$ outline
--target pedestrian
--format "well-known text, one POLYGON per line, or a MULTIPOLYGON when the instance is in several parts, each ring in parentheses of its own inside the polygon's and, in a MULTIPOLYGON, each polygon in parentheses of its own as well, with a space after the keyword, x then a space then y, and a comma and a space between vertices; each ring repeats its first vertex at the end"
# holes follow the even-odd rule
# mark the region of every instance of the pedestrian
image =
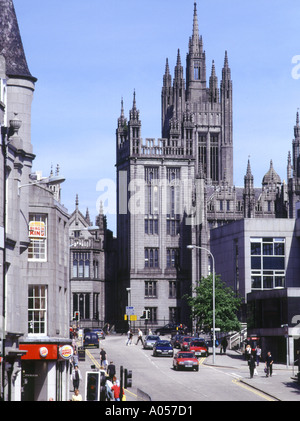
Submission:
POLYGON ((112 388, 110 389, 113 391, 114 395, 114 400, 116 401, 120 401, 120 384, 118 380, 116 380, 113 384, 112 388))
POLYGON ((113 382, 109 379, 107 379, 105 383, 105 397, 106 401, 113 401, 114 397, 114 393, 112 389, 113 385, 113 382))
POLYGON ((72 401, 82 401, 82 397, 81 394, 80 394, 78 389, 75 389, 74 393, 72 397, 72 401))
POLYGON ((78 365, 75 365, 72 371, 71 378, 73 382, 73 385, 74 391, 79 388, 80 381, 82 380, 81 372, 80 371, 78 365))
POLYGON ((142 332, 139 328, 138 330, 138 338, 136 344, 136 346, 139 342, 140 340, 142 343, 143 346, 144 344, 142 334, 142 332))
POLYGON ((79 362, 79 359, 78 354, 76 348, 73 353, 72 360, 71 360, 73 367, 78 366, 79 362))
POLYGON ((269 374, 271 378, 272 376, 273 360, 273 358, 270 351, 267 353, 266 362, 265 360, 266 372, 266 377, 269 377, 269 374))
POLYGON ((106 371, 107 367, 107 356, 105 351, 102 347, 101 349, 100 354, 100 363, 101 367, 105 369, 106 371))
POLYGON ((246 346, 245 352, 245 356, 247 363, 249 360, 252 352, 251 347, 249 344, 246 346))
POLYGON ((116 369, 114 364, 113 361, 110 361, 110 363, 107 368, 107 373, 110 381, 113 382, 113 379, 116 373, 116 369))
POLYGON ((250 355, 250 357, 248 363, 249 368, 250 372, 250 378, 253 378, 255 367, 256 369, 256 365, 254 355, 250 355))
POLYGON ((223 350, 224 354, 226 354, 226 350, 228 345, 228 342, 226 336, 224 337, 223 338, 221 342, 221 346, 223 350))
POLYGON ((127 333, 127 338, 126 345, 132 345, 132 339, 133 335, 131 329, 129 329, 127 333))
POLYGON ((256 348, 255 353, 256 351, 256 363, 258 367, 259 365, 259 364, 261 357, 261 349, 259 345, 257 345, 256 348))

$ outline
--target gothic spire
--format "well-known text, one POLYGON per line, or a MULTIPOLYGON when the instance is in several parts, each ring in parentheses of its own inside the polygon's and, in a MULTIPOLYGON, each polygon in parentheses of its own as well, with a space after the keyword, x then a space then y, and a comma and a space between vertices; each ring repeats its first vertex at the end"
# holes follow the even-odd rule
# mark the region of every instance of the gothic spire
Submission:
POLYGON ((294 133, 295 139, 299 139, 300 137, 300 132, 299 117, 299 113, 297 110, 296 117, 296 125, 294 127, 294 133))
POLYGON ((4 56, 6 60, 6 72, 9 77, 14 78, 26 78, 35 82, 37 79, 32 76, 29 70, 25 55, 14 6, 13 0, 0 0, 0 55, 4 56))
POLYGON ((195 52, 199 52, 199 50, 198 49, 200 44, 199 39, 199 29, 198 24, 197 9, 197 5, 195 1, 194 5, 194 9, 193 24, 193 28, 192 43, 193 51, 195 52))

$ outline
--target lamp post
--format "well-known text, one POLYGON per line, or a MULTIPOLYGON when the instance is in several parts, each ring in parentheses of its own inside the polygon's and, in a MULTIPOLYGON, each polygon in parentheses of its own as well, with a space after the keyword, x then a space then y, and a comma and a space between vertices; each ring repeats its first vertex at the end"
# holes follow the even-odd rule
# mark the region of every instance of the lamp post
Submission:
MULTIPOLYGON (((128 306, 131 307, 131 289, 129 286, 127 289, 126 287, 127 294, 127 298, 128 306)), ((130 315, 127 315, 128 318, 129 316, 128 323, 130 329, 131 326, 130 315)))
POLYGON ((210 256, 212 260, 213 268, 213 364, 215 364, 215 333, 216 329, 215 324, 215 262, 214 257, 210 250, 207 249, 203 247, 194 245, 187 245, 187 248, 190 249, 195 249, 205 250, 210 256))

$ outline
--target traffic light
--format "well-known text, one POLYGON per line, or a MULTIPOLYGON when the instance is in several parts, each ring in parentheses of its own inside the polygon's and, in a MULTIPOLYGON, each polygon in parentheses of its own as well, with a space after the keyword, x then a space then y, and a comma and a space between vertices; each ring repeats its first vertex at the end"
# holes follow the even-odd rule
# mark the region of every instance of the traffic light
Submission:
POLYGON ((125 376, 123 377, 125 377, 124 382, 124 387, 127 388, 132 387, 132 370, 125 369, 124 372, 125 376))
POLYGON ((149 310, 144 310, 143 313, 143 315, 139 317, 142 319, 148 320, 150 317, 150 310, 148 309, 149 310))
POLYGON ((100 373, 98 372, 86 372, 86 383, 85 381, 86 387, 86 401, 99 401, 100 387, 100 373))
POLYGON ((79 311, 75 311, 74 314, 74 319, 75 321, 79 321, 80 319, 80 312, 79 311))

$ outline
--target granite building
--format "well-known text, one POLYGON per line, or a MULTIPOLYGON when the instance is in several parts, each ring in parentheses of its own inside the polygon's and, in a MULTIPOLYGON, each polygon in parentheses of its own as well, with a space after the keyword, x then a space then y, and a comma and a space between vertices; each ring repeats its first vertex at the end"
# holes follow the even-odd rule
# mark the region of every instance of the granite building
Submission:
POLYGON ((57 400, 66 400, 69 392, 69 359, 71 355, 69 332, 68 227, 69 219, 67 211, 60 203, 60 175, 44 177, 37 173, 32 175, 32 163, 35 158, 31 141, 31 105, 37 79, 30 73, 27 63, 12 0, 0 0, 0 112, 1 138, 0 179, 0 264, 1 356, 1 396, 3 400, 13 401, 30 400, 47 400, 51 397, 57 400))
POLYGON ((103 213, 103 207, 101 202, 98 216, 97 216, 94 226, 91 222, 88 209, 87 208, 85 216, 79 209, 79 199, 77 194, 75 204, 75 209, 70 216, 69 227, 70 267, 70 319, 75 324, 79 324, 82 328, 87 327, 91 328, 104 327, 106 324, 115 319, 114 312, 114 306, 111 300, 114 294, 113 289, 115 285, 114 281, 115 255, 115 240, 112 235, 111 231, 107 229, 106 217, 103 213))
MULTIPOLYGON (((210 250, 210 238, 212 230, 246 218, 283 219, 295 217, 295 204, 300 199, 299 180, 299 145, 300 133, 298 112, 294 129, 293 152, 287 154, 287 183, 283 182, 274 168, 272 159, 259 188, 255 187, 250 160, 245 163, 244 186, 233 186, 233 85, 229 63, 230 54, 225 51, 220 83, 217 78, 215 64, 211 62, 211 70, 208 79, 206 73, 206 57, 202 37, 199 32, 196 2, 193 15, 192 34, 188 43, 188 52, 186 57, 185 76, 179 49, 173 78, 167 58, 162 82, 161 103, 161 119, 162 139, 142 139, 142 125, 136 92, 134 92, 132 107, 129 111, 129 119, 125 118, 123 98, 121 102, 121 113, 117 123, 116 138, 117 199, 118 279, 120 283, 120 315, 124 314, 127 305, 133 307, 139 322, 144 310, 149 310, 152 325, 160 325, 172 321, 190 324, 189 310, 183 297, 186 292, 190 294, 196 281, 211 272, 211 261, 206 249, 210 250), (202 248, 192 252, 186 249, 191 243, 202 248)), ((243 297, 247 301, 248 286, 242 285, 243 297)))

